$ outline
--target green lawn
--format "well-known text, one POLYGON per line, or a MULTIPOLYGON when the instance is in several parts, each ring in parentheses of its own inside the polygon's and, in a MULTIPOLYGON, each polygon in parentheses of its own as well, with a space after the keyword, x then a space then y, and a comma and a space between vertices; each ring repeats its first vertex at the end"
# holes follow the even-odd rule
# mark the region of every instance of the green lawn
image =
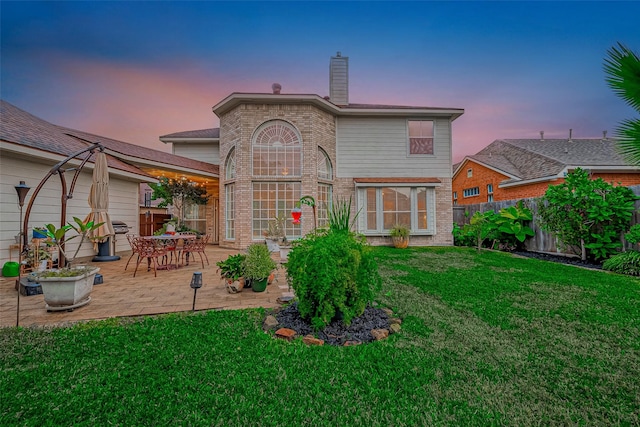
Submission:
POLYGON ((492 252, 477 253, 470 248, 428 248, 412 249, 376 248, 384 285, 377 301, 395 310, 403 319, 402 330, 385 341, 354 347, 308 347, 299 341, 287 344, 261 331, 262 310, 213 312, 97 322, 56 329, 0 329, 0 425, 139 425, 288 426, 555 425, 640 425, 640 287, 638 279, 492 252))

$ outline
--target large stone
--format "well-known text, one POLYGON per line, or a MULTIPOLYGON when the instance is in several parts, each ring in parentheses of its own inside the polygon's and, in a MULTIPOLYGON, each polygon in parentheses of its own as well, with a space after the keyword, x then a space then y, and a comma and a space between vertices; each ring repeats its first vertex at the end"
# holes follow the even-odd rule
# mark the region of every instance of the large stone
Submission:
POLYGON ((279 323, 275 317, 271 315, 270 315, 265 318, 265 320, 263 324, 263 329, 266 330, 271 330, 276 329, 279 324, 279 323))
POLYGON ((279 328, 275 333, 276 337, 284 339, 288 341, 291 341, 296 335, 296 331, 286 328, 279 328))
POLYGON ((398 324, 398 325, 402 323, 402 319, 393 317, 389 319, 389 324, 398 324))
POLYGON ((386 329, 374 329, 370 331, 376 341, 382 340, 387 338, 390 332, 386 329))
POLYGON ((382 308, 382 311, 386 313, 387 315, 387 316, 391 317, 393 315, 393 311, 391 309, 387 308, 382 308))
POLYGON ((356 346, 362 344, 362 342, 357 340, 346 340, 343 345, 346 346, 356 346))
POLYGON ((401 326, 398 324, 391 324, 389 328, 390 333, 396 333, 400 331, 401 330, 401 326))
POLYGON ((320 345, 320 346, 324 344, 324 340, 317 338, 312 335, 307 335, 303 338, 303 342, 308 345, 320 345))

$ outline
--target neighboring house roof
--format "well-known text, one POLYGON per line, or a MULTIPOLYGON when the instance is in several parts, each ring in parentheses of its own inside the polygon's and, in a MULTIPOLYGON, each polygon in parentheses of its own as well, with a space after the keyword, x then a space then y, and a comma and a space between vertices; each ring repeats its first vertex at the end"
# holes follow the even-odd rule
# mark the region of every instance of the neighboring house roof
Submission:
POLYGON ((280 94, 258 93, 242 93, 234 92, 212 107, 212 111, 219 117, 238 105, 245 103, 297 104, 302 103, 308 103, 337 116, 405 116, 409 114, 423 116, 446 116, 454 120, 464 113, 464 109, 417 106, 404 106, 369 104, 357 104, 351 103, 344 106, 338 106, 327 99, 314 94, 280 94))
POLYGON ((201 176, 217 177, 219 172, 218 166, 156 150, 52 124, 12 105, 4 100, 0 100, 0 140, 20 146, 66 157, 87 147, 88 143, 99 143, 105 147, 108 157, 109 167, 114 169, 147 177, 154 177, 160 174, 157 172, 168 169, 177 173, 194 174, 201 176))
POLYGON ((502 184, 520 183, 553 178, 561 176, 569 169, 580 167, 586 169, 602 171, 625 171, 640 172, 638 168, 627 163, 616 149, 616 141, 612 139, 594 139, 502 139, 495 141, 474 155, 468 156, 458 164, 454 171, 454 178, 466 162, 473 161, 503 174, 509 177, 502 184))

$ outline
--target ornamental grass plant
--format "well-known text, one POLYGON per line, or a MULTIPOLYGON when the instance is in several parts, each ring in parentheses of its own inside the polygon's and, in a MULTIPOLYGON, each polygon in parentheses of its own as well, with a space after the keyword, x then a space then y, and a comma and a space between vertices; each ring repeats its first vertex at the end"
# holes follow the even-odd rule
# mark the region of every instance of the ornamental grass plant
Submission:
POLYGON ((640 394, 640 289, 636 278, 489 251, 478 252, 470 248, 411 248, 401 251, 388 247, 371 248, 383 283, 374 299, 403 319, 401 331, 382 341, 353 347, 307 346, 299 339, 288 343, 262 331, 265 310, 212 311, 96 321, 65 327, 0 329, 0 426, 76 425, 338 426, 537 426, 542 425, 631 426, 640 424, 637 399, 640 394))

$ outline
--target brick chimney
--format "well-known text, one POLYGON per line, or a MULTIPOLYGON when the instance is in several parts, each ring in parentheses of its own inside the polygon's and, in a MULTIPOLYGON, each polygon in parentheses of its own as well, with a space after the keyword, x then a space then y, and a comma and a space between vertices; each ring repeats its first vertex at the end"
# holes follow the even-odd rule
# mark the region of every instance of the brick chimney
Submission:
POLYGON ((341 52, 337 52, 336 57, 331 57, 330 66, 330 101, 337 105, 346 105, 349 103, 348 88, 348 57, 342 57, 341 52))

